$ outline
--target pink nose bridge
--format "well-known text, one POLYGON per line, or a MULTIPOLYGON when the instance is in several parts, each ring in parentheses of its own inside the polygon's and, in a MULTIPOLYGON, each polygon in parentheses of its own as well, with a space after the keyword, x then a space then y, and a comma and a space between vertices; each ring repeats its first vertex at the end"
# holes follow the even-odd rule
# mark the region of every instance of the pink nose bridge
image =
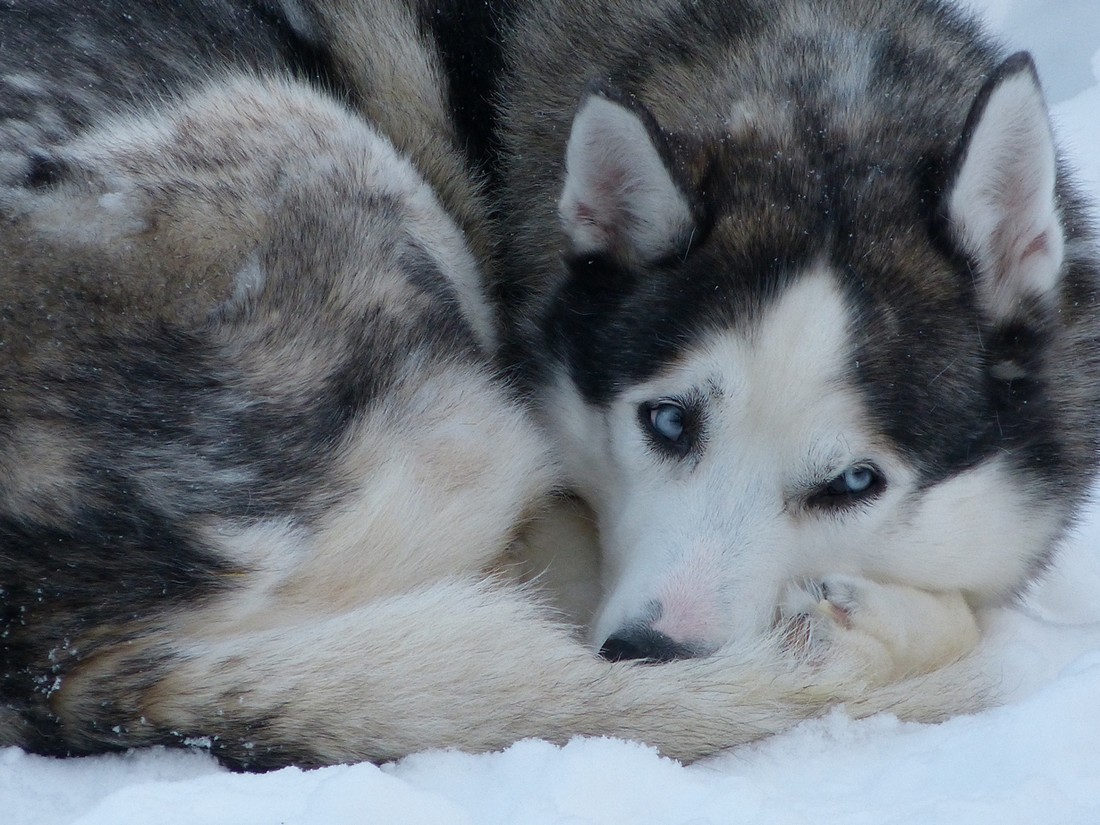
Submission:
POLYGON ((730 629, 725 626, 729 620, 722 591, 723 582, 727 577, 722 575, 722 551, 718 542, 696 543, 682 560, 673 567, 658 584, 656 599, 660 606, 658 617, 651 625, 652 629, 681 644, 711 646, 729 634, 730 629))

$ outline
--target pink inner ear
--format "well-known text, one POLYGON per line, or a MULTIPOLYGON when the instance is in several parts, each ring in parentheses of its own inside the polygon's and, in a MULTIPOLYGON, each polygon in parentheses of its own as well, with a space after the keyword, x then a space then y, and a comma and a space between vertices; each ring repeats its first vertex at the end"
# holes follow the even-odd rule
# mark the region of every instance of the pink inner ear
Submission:
POLYGON ((607 208, 602 209, 585 202, 577 202, 574 207, 572 221, 576 230, 585 234, 589 243, 600 248, 609 249, 614 246, 614 217, 607 208))
POLYGON ((1049 241, 1047 232, 1042 232, 1034 238, 1031 241, 1023 251, 1021 255, 1021 260, 1025 260, 1035 254, 1044 253, 1049 251, 1049 241))
POLYGON ((620 166, 616 165, 606 169, 602 178, 598 183, 600 197, 610 204, 618 206, 628 197, 632 188, 629 184, 628 170, 620 166))
POLYGON ((587 202, 578 202, 575 206, 575 219, 577 223, 582 223, 588 226, 597 226, 596 211, 587 202))
POLYGON ((629 198, 631 189, 627 170, 616 164, 605 164, 590 182, 593 201, 599 205, 599 210, 602 214, 602 221, 590 204, 582 204, 592 215, 591 219, 593 223, 601 223, 609 235, 613 233, 613 229, 629 216, 630 208, 629 198))
POLYGON ((630 195, 630 188, 626 170, 614 164, 608 164, 598 170, 599 174, 592 174, 588 181, 589 198, 575 203, 572 216, 575 224, 592 230, 592 236, 609 249, 616 244, 621 236, 630 230, 626 224, 630 219, 630 205, 627 199, 630 195))

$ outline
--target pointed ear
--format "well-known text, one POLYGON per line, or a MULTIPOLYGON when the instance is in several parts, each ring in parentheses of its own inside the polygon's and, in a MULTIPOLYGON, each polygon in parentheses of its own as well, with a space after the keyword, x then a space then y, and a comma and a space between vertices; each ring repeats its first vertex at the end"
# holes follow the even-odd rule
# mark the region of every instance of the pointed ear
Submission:
POLYGON ((1022 301, 1028 298, 1050 299, 1059 286, 1063 258, 1064 236, 1056 198, 1056 156, 1048 113, 1032 59, 1023 51, 1006 59, 990 78, 974 103, 964 132, 955 178, 947 193, 948 220, 957 241, 978 265, 978 293, 982 304, 993 320, 1006 320, 1017 313, 1022 301))
POLYGON ((647 112, 612 99, 605 91, 590 87, 584 95, 574 118, 566 150, 566 175, 558 213, 574 254, 607 253, 626 260, 651 261, 674 249, 689 232, 694 222, 689 202, 675 181, 661 150, 664 139, 647 112))

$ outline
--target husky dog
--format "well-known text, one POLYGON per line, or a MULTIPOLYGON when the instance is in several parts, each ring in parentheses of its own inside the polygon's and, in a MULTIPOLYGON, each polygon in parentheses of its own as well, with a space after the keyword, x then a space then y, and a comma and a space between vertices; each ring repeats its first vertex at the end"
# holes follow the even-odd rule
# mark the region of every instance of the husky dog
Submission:
POLYGON ((503 309, 506 356, 558 450, 569 485, 594 511, 602 546, 603 588, 591 640, 610 659, 666 660, 707 654, 771 626, 777 611, 796 616, 824 602, 841 611, 881 596, 881 585, 959 596, 976 609, 1012 598, 1043 570, 1082 502, 1096 465, 1100 424, 1100 314, 1096 247, 1078 195, 1059 164, 1036 71, 1027 54, 1007 55, 968 18, 944 3, 847 0, 592 0, 509 0, 478 20, 462 43, 444 41, 454 85, 466 87, 468 143, 487 160, 500 209, 504 267, 493 293, 503 309), (480 50, 499 71, 497 87, 477 95, 465 55, 480 50))
MULTIPOLYGON (((148 744, 198 744, 238 769, 391 758, 429 747, 498 748, 526 736, 616 735, 649 741, 674 757, 691 758, 780 729, 842 700, 860 714, 888 708, 923 719, 966 706, 974 698, 948 669, 920 675, 966 652, 977 631, 960 597, 885 586, 850 609, 834 594, 710 658, 653 667, 598 657, 512 572, 518 533, 557 485, 557 470, 540 433, 491 364, 498 329, 479 280, 491 250, 486 207, 458 143, 441 61, 429 38, 436 4, 211 2, 135 4, 81 1, 9 6, 0 16, 5 46, 0 56, 0 247, 0 742, 56 754, 89 753, 148 744)), ((821 274, 782 317, 833 295, 821 274)))

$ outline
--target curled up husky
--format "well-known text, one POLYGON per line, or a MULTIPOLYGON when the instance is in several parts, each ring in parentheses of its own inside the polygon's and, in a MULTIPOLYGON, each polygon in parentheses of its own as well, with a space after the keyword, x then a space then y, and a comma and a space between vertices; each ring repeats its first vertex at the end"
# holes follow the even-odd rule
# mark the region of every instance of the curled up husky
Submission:
MULTIPOLYGON (((1093 464, 1095 343, 1086 312, 1095 289, 1074 199, 1055 183, 1049 127, 1029 64, 1018 59, 996 70, 993 51, 979 45, 956 66, 959 93, 921 116, 943 128, 942 159, 894 135, 878 157, 803 131, 794 115, 769 121, 771 98, 688 98, 675 59, 617 88, 604 64, 570 66, 553 92, 519 72, 515 46, 534 33, 551 53, 557 25, 585 27, 564 5, 490 11, 416 2, 41 3, 1 12, 0 93, 0 742, 52 754, 84 754, 151 744, 201 745, 239 769, 391 759, 428 747, 499 748, 525 736, 622 735, 687 760, 782 729, 841 701, 856 715, 888 710, 923 720, 978 706, 984 690, 961 660, 978 638, 973 604, 1020 588, 1068 522, 1093 464), (597 513, 609 590, 588 644, 526 571, 528 527, 566 483, 597 513), (488 202, 471 167, 484 163, 515 235, 498 265, 488 202), (542 140, 524 125, 541 93, 569 141, 542 140), (665 130, 721 112, 729 138, 709 143, 665 130), (557 215, 539 204, 559 200, 569 251, 564 269, 555 255, 557 215), (458 40, 492 45, 473 73, 458 40), (498 68, 509 108, 489 113, 498 68), (516 382, 530 394, 535 416, 515 398, 516 382), (508 380, 491 357, 503 343, 508 380)), ((738 38, 742 67, 699 53, 729 94, 758 86, 781 99, 771 38, 798 19, 862 41, 840 4, 794 4, 752 29, 677 14, 684 37, 738 38)), ((614 3, 612 47, 626 50, 659 10, 614 3)), ((854 67, 844 123, 878 112, 854 67)), ((921 86, 891 105, 916 113, 931 104, 921 86)), ((825 85, 819 113, 839 103, 825 85)), ((719 18, 743 7, 714 3, 719 18)))

